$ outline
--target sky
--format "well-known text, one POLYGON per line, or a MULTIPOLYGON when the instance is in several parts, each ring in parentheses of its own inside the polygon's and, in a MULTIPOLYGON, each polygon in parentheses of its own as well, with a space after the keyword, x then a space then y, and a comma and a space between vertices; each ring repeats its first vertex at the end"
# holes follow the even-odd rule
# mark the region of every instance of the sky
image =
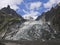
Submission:
POLYGON ((7 5, 11 5, 9 6, 13 9, 19 14, 23 17, 29 19, 27 18, 31 17, 35 19, 44 12, 45 12, 51 9, 51 7, 53 7, 60 2, 60 0, 0 0, 0 9, 4 7, 7 7, 7 5))

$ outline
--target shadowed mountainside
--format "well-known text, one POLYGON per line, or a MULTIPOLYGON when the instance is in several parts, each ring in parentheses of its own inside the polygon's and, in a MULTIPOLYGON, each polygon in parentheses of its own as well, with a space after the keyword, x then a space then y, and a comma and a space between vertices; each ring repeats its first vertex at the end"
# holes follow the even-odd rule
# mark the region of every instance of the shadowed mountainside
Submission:
MULTIPOLYGON (((25 20, 22 18, 23 17, 18 14, 12 9, 11 9, 9 5, 8 6, 1 9, 0 12, 0 33, 1 35, 3 31, 4 33, 3 34, 5 34, 5 32, 9 31, 7 32, 9 32, 13 30, 17 30, 19 28, 20 24, 24 22, 25 20)), ((2 36, 3 38, 3 35, 2 36)))
POLYGON ((50 22, 52 28, 58 32, 60 32, 60 3, 58 4, 54 7, 53 7, 48 11, 41 14, 43 15, 39 16, 38 17, 36 20, 43 20, 45 22, 50 22))

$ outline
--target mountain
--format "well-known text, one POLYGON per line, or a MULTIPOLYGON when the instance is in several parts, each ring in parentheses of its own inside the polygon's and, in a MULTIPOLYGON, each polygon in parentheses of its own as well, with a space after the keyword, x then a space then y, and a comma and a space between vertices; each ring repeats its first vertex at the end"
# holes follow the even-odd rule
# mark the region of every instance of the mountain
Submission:
MULTIPOLYGON (((10 8, 9 4, 8 7, 4 7, 3 9, 0 10, 0 39, 5 39, 5 40, 42 40, 43 42, 44 40, 48 40, 54 37, 51 37, 51 35, 53 35, 54 31, 51 31, 51 29, 48 24, 43 24, 43 22, 42 21, 28 20, 26 21, 12 9, 10 8), (53 33, 52 33, 53 32, 53 33), (51 33, 52 33, 52 34, 51 33)), ((29 17, 30 19, 33 19, 33 18, 29 17)))
POLYGON ((17 14, 15 10, 14 12, 13 8, 12 10, 8 4, 8 6, 1 9, 0 11, 1 13, 10 14, 6 16, 16 17, 21 18, 23 20, 24 20, 21 15, 17 14))
POLYGON ((55 13, 55 14, 51 20, 50 23, 51 21, 51 27, 55 29, 53 30, 57 30, 56 31, 59 35, 60 31, 60 3, 54 8, 56 8, 55 13))
POLYGON ((49 22, 47 21, 51 21, 54 15, 60 15, 60 3, 58 4, 54 7, 52 7, 49 11, 45 12, 44 12, 39 16, 38 16, 36 20, 44 19, 42 20, 49 22))
POLYGON ((48 11, 41 14, 43 15, 39 16, 38 17, 36 20, 43 20, 43 22, 46 22, 44 23, 49 22, 50 22, 50 25, 52 29, 56 31, 57 35, 55 36, 60 37, 59 34, 60 36, 60 3, 58 4, 54 7, 50 8, 52 9, 48 11))
POLYGON ((14 10, 10 9, 9 5, 6 9, 6 7, 0 10, 0 39, 8 40, 12 41, 10 40, 17 41, 43 41, 41 42, 45 41, 49 41, 53 40, 60 39, 60 5, 59 4, 56 6, 51 8, 51 10, 43 13, 42 14, 41 16, 37 16, 39 17, 35 20, 29 20, 34 18, 29 17, 29 18, 30 19, 25 21, 20 15, 18 15, 14 10), (46 22, 50 22, 50 24, 49 24, 46 22))
MULTIPOLYGON (((19 26, 26 20, 22 19, 24 18, 15 12, 17 11, 15 11, 12 9, 11 9, 9 5, 8 6, 1 9, 0 12, 0 34, 5 34, 7 32, 9 32, 14 30, 18 30, 19 26), (4 33, 2 33, 2 32, 3 32, 4 33)), ((2 36, 4 35, 0 35, 2 36)), ((1 38, 0 37, 0 39, 1 39, 1 38)))

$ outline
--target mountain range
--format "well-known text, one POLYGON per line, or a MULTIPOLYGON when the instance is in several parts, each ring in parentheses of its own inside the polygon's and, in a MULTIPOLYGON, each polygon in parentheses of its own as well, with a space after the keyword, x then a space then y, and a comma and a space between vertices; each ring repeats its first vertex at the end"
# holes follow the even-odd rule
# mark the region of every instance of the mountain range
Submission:
MULTIPOLYGON (((60 4, 55 5, 57 6, 50 8, 52 9, 48 11, 43 13, 39 16, 38 16, 36 20, 29 20, 24 19, 21 15, 17 14, 15 10, 14 12, 13 8, 12 10, 8 4, 8 6, 1 9, 0 12, 0 41, 1 39, 6 40, 26 40, 30 41, 37 40, 45 41, 55 39, 60 39, 60 4)), ((31 19, 31 17, 29 18, 31 19)), ((32 17, 32 19, 33 19, 33 18, 32 17)))

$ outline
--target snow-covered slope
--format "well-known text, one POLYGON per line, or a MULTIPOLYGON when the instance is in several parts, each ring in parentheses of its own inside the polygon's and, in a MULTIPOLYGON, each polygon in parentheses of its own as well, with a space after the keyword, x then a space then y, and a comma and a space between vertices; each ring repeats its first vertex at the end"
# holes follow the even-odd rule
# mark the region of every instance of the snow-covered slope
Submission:
POLYGON ((54 37, 51 37, 51 35, 52 33, 49 27, 48 24, 44 24, 44 23, 42 23, 42 21, 28 21, 23 23, 23 24, 21 24, 20 28, 16 31, 11 33, 12 34, 6 35, 5 39, 8 39, 8 40, 38 40, 39 39, 45 40, 46 38, 47 37, 49 39, 54 37), (17 32, 15 33, 15 32, 17 32), (43 36, 42 35, 43 35, 43 36), (48 37, 47 36, 48 36, 48 37))

